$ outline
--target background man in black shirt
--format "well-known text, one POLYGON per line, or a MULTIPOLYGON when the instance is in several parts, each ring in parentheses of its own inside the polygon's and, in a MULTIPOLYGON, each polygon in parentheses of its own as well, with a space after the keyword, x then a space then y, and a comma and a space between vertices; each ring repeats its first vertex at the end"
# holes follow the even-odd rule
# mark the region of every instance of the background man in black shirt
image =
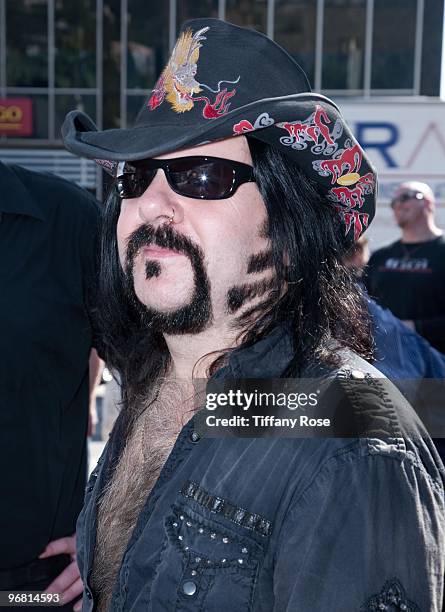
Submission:
POLYGON ((442 231, 436 226, 434 218, 435 203, 434 194, 428 185, 418 182, 409 182, 399 185, 391 204, 395 219, 402 232, 401 239, 386 247, 376 251, 370 258, 366 278, 368 292, 384 307, 388 308, 407 325, 422 335, 438 350, 445 353, 445 243, 442 231))
MULTIPOLYGON (((44 590, 54 581, 51 591, 64 594, 65 603, 74 600, 82 589, 76 562, 72 558, 75 552, 75 530, 76 520, 83 503, 87 465, 86 444, 90 396, 89 367, 92 381, 98 366, 98 358, 92 347, 92 332, 90 322, 91 294, 95 273, 95 250, 100 211, 94 198, 77 186, 53 175, 38 174, 15 166, 8 167, 0 163, 0 286, 0 463, 2 467, 0 477, 0 590, 44 590)), ((72 603, 62 609, 72 609, 72 603)))

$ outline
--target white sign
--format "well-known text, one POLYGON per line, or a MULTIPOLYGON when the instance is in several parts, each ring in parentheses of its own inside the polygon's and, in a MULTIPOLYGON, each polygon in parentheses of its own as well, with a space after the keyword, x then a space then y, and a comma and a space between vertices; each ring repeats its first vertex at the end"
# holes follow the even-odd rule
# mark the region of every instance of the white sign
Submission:
POLYGON ((378 207, 376 217, 370 228, 369 235, 373 237, 373 247, 399 238, 400 232, 393 222, 391 211, 388 205, 397 186, 402 182, 410 180, 422 181, 429 184, 435 193, 437 204, 437 223, 445 230, 445 103, 440 101, 416 101, 393 99, 365 102, 357 101, 353 102, 342 99, 339 103, 341 111, 356 137, 378 171, 379 181, 378 207))

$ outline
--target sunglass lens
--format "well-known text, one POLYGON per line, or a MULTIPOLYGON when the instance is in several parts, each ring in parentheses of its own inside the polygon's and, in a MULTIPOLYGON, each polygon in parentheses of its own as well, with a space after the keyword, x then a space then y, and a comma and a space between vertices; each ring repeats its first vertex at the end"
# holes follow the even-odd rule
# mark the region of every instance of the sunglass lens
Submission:
POLYGON ((416 196, 410 193, 403 193, 398 196, 392 200, 391 205, 393 209, 397 204, 401 203, 402 204, 416 196))
POLYGON ((152 181, 156 173, 156 170, 138 168, 131 172, 127 172, 116 178, 116 187, 119 197, 123 199, 129 199, 141 197, 152 181))
POLYGON ((234 171, 230 164, 219 161, 208 160, 196 163, 196 160, 179 159, 178 161, 169 163, 169 181, 173 189, 183 195, 189 197, 207 199, 219 199, 227 196, 231 191, 234 181, 234 171))

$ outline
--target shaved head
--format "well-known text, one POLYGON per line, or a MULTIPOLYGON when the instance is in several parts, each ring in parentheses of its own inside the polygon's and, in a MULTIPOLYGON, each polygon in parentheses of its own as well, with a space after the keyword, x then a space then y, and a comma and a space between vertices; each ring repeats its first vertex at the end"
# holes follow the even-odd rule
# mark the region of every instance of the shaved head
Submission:
POLYGON ((435 210, 435 198, 433 190, 428 184, 418 181, 407 181, 400 184, 395 191, 392 200, 391 205, 396 223, 402 231, 402 239, 406 242, 419 242, 432 239, 437 236, 441 235, 441 230, 436 226, 434 218, 435 210))
POLYGON ((433 191, 429 185, 425 183, 417 181, 409 181, 401 184, 398 187, 395 194, 396 195, 405 191, 416 191, 423 194, 425 199, 434 204, 435 202, 435 197, 433 191))

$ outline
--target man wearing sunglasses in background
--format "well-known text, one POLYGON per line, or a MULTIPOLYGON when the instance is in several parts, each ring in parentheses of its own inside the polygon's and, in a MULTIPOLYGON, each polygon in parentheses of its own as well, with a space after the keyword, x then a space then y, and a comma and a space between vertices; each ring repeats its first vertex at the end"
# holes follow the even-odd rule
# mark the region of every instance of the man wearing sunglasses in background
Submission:
POLYGON ((370 356, 369 324, 360 292, 338 261, 348 245, 362 233, 374 216, 376 174, 333 102, 312 92, 302 70, 283 49, 259 33, 216 20, 204 19, 185 23, 170 59, 132 129, 98 132, 89 118, 76 110, 68 115, 62 131, 68 149, 95 159, 115 175, 115 190, 109 195, 104 213, 98 316, 102 354, 122 382, 123 407, 103 455, 89 482, 84 509, 78 523, 78 560, 85 587, 84 611, 190 610, 256 612, 398 609, 440 611, 443 593, 444 505, 442 464, 419 420, 393 389, 381 393, 375 370, 359 356, 370 356), (297 378, 304 374, 323 378, 339 390, 339 408, 351 417, 349 438, 268 438, 201 438, 195 427, 194 380, 297 378), (349 396, 349 385, 366 379, 365 396, 349 396), (360 413, 362 437, 351 436, 360 413), (371 413, 379 417, 378 433, 367 417, 371 413))
POLYGON ((400 185, 396 191, 391 204, 396 222, 402 232, 401 239, 388 246, 378 250, 371 256, 366 274, 366 283, 369 293, 384 307, 388 308, 411 328, 423 336, 440 352, 445 353, 445 242, 442 231, 436 226, 434 218, 435 200, 433 192, 427 184, 419 182, 408 182, 400 185))

